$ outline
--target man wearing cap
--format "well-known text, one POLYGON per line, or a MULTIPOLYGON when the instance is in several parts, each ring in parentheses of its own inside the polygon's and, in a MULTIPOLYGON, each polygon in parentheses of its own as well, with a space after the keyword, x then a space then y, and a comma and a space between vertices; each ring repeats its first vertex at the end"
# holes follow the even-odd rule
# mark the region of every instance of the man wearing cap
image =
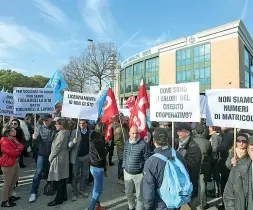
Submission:
POLYGON ((192 201, 188 204, 191 208, 191 210, 196 210, 198 199, 198 184, 201 165, 202 156, 201 151, 198 145, 193 139, 191 136, 191 126, 187 123, 180 123, 179 125, 178 123, 178 128, 179 144, 178 150, 184 158, 186 163, 187 168, 189 172, 190 179, 193 185, 193 190, 191 200, 192 201))
POLYGON ((46 115, 42 116, 43 125, 36 135, 34 133, 32 137, 35 145, 36 143, 38 148, 38 153, 36 169, 35 176, 34 174, 32 186, 31 193, 29 200, 30 203, 35 201, 37 196, 39 187, 43 172, 44 172, 48 173, 49 171, 50 164, 49 163, 49 156, 51 152, 51 148, 52 142, 57 132, 55 127, 53 124, 52 116, 49 114, 44 114, 46 115))
POLYGON ((247 147, 249 157, 242 159, 240 162, 236 167, 232 167, 224 192, 223 199, 225 207, 226 210, 236 210, 234 209, 243 210, 252 210, 253 208, 253 163, 252 165, 253 157, 253 137, 251 136, 248 141, 248 149, 247 147))
MULTIPOLYGON (((160 197, 157 190, 161 187, 163 180, 164 171, 166 163, 166 162, 156 157, 152 156, 145 162, 143 173, 144 171, 143 185, 144 205, 144 209, 147 210, 168 210, 167 206, 166 205, 160 197)), ((158 153, 163 155, 167 157, 171 157, 172 156, 170 146, 168 146, 168 133, 166 129, 164 128, 155 128, 154 133, 153 131, 154 144, 156 148, 153 153, 158 153)), ((177 157, 183 162, 184 162, 184 160, 182 156, 179 152, 175 152, 177 153, 177 157)))

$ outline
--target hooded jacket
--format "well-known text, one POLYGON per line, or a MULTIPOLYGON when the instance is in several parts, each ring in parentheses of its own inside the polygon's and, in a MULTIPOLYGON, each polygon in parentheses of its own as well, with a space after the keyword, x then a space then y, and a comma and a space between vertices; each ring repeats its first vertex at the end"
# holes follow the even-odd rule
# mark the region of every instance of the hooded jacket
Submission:
POLYGON ((90 165, 94 167, 100 168, 104 168, 106 163, 106 158, 107 152, 105 146, 105 139, 103 135, 96 131, 92 131, 90 135, 90 148, 89 152, 90 160, 90 165))
POLYGON ((2 152, 2 156, 0 159, 0 166, 5 167, 14 166, 17 161, 17 160, 21 154, 21 153, 24 149, 24 147, 20 142, 19 143, 15 137, 14 136, 14 140, 11 140, 6 137, 2 137, 0 141, 1 150, 2 152))

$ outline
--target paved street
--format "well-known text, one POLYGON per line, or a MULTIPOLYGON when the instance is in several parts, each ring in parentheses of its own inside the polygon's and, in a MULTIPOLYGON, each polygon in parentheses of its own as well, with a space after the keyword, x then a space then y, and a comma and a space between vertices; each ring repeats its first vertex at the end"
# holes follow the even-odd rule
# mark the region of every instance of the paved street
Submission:
MULTIPOLYGON (((30 204, 28 201, 31 187, 32 180, 35 170, 35 165, 32 158, 25 158, 25 162, 28 166, 26 168, 21 170, 20 180, 19 182, 19 186, 16 191, 20 197, 21 195, 21 200, 17 202, 17 206, 10 209, 17 210, 42 210, 46 209, 71 210, 82 210, 87 209, 91 198, 92 190, 91 186, 87 187, 90 197, 85 199, 80 197, 76 202, 71 202, 71 187, 72 186, 68 185, 68 194, 69 200, 61 205, 54 207, 48 207, 46 204, 55 198, 53 197, 43 195, 43 188, 46 182, 42 180, 41 184, 39 196, 35 203, 30 204)), ((120 210, 127 209, 127 203, 126 199, 125 194, 121 192, 124 186, 117 184, 117 165, 111 167, 111 173, 109 177, 105 178, 105 182, 104 191, 101 198, 101 202, 103 206, 105 206, 109 210, 120 210)), ((209 210, 216 210, 214 207, 209 210)), ((1 183, 0 187, 2 187, 1 183)), ((116 160, 113 161, 116 162, 116 160)))

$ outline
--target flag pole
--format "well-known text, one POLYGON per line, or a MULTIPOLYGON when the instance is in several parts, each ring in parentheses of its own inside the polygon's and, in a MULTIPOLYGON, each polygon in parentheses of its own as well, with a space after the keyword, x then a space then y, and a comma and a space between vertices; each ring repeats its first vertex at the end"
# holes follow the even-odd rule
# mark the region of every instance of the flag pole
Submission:
POLYGON ((123 135, 124 143, 126 141, 123 129, 122 124, 121 118, 119 114, 119 118, 121 129, 123 135))
POLYGON ((172 149, 174 149, 174 121, 172 121, 172 149))
POLYGON ((79 124, 80 118, 78 118, 76 130, 76 141, 77 139, 78 132, 79 126, 79 124))
POLYGON ((3 126, 5 126, 5 116, 3 114, 2 118, 3 116, 3 126))

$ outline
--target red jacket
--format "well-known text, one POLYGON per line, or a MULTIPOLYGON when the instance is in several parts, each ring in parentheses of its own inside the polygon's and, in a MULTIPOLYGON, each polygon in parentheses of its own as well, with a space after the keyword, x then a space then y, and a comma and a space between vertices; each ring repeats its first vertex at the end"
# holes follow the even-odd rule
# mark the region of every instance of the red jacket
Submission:
POLYGON ((16 161, 17 158, 20 157, 21 153, 24 149, 24 146, 20 143, 19 143, 15 137, 14 140, 11 140, 6 137, 2 137, 0 141, 1 150, 2 154, 2 156, 0 159, 0 166, 5 167, 11 166, 15 165, 16 161), (14 141, 15 139, 15 143, 14 141))

